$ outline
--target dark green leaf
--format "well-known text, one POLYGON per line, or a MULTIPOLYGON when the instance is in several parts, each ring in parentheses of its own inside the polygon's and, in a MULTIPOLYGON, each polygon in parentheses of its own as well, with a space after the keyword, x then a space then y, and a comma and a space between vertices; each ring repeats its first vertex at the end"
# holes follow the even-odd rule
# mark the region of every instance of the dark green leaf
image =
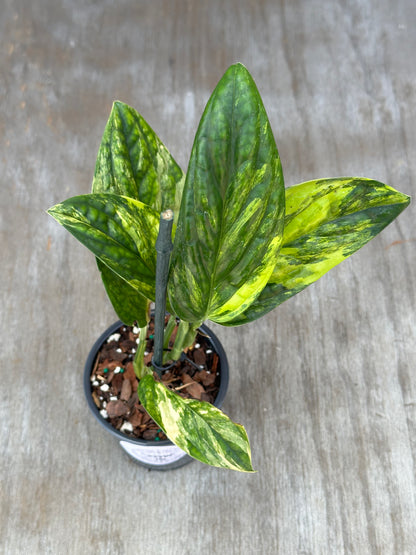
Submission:
POLYGON ((97 264, 108 296, 119 318, 127 325, 131 325, 137 321, 139 327, 144 327, 149 319, 149 308, 150 304, 147 298, 142 295, 97 258, 97 264))
POLYGON ((52 216, 90 250, 107 266, 131 286, 149 299, 154 299, 155 289, 155 274, 156 256, 155 245, 159 224, 159 215, 147 205, 126 197, 109 194, 91 194, 71 198, 55 206, 48 211, 52 216))
POLYGON ((364 178, 337 178, 312 181, 297 185, 286 189, 286 214, 283 244, 278 256, 276 265, 267 285, 255 302, 239 317, 228 325, 238 325, 252 321, 262 316, 315 281, 333 267, 362 247, 398 216, 410 202, 409 197, 380 182, 364 178))
MULTIPOLYGON (((184 180, 182 171, 154 132, 143 118, 131 107, 117 100, 114 104, 107 124, 98 153, 92 189, 92 193, 113 193, 133 198, 147 204, 159 212, 168 208, 172 208, 177 219, 184 180)), ((147 302, 140 294, 112 271, 97 261, 105 288, 116 312, 123 322, 127 324, 135 320, 142 323, 147 316, 147 302)))
POLYGON ((140 400, 146 410, 153 419, 166 434, 172 442, 194 458, 209 465, 246 472, 253 472, 251 461, 251 452, 246 432, 242 426, 233 422, 221 411, 209 403, 183 398, 168 389, 161 383, 156 381, 152 375, 148 375, 140 380, 138 391, 140 400))
POLYGON ((187 321, 198 322, 208 318, 219 323, 224 323, 240 314, 257 296, 266 284, 273 269, 283 233, 284 199, 284 187, 280 161, 268 119, 255 84, 247 70, 238 63, 228 69, 213 93, 202 116, 193 147, 184 189, 172 257, 172 270, 169 286, 171 304, 176 314, 187 321))
POLYGON ((121 102, 115 101, 102 139, 97 158, 95 172, 92 188, 92 193, 112 193, 126 196, 147 204, 159 212, 171 208, 176 214, 179 209, 184 178, 182 171, 171 156, 167 149, 147 123, 133 108, 121 102))

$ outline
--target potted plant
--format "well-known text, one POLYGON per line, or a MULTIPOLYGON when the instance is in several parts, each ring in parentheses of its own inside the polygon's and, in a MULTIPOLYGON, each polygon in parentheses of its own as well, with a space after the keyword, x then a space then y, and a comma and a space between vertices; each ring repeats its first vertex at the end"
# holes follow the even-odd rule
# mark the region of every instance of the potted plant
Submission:
POLYGON ((183 398, 166 387, 161 379, 166 363, 177 360, 194 342, 197 331, 206 319, 230 327, 254 321, 315 281, 330 269, 364 245, 394 219, 409 204, 409 197, 380 182, 365 178, 349 177, 315 180, 285 188, 280 160, 268 118, 253 79, 243 65, 235 64, 227 70, 208 101, 196 134, 186 176, 181 170, 151 128, 134 109, 120 102, 115 102, 99 149, 91 193, 68 199, 48 210, 53 217, 94 253, 109 297, 121 321, 140 328, 134 371, 138 381, 137 393, 143 407, 171 441, 190 456, 208 464, 248 472, 252 471, 250 448, 244 427, 233 422, 218 408, 204 401, 183 398), (150 302, 155 302, 155 333, 158 344, 150 367, 143 363, 150 302), (159 344, 167 346, 174 327, 176 335, 172 350, 162 351, 159 344), (165 318, 165 304, 171 318, 165 318), (171 232, 173 236, 173 251, 170 242, 171 232))

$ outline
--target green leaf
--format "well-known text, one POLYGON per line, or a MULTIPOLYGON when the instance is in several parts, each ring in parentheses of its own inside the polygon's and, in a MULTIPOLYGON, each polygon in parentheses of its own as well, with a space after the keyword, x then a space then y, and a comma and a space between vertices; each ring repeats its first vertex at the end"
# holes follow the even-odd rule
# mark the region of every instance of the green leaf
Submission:
POLYGON ((410 202, 409 197, 380 182, 365 178, 336 178, 316 180, 304 183, 286 189, 286 214, 283 244, 279 253, 273 273, 267 285, 253 304, 239 317, 228 325, 238 325, 250 322, 262 316, 318 279, 329 270, 363 246, 397 217, 410 202))
POLYGON ((184 179, 183 173, 166 148, 148 124, 134 109, 119 101, 115 101, 109 119, 106 126, 98 154, 92 188, 92 193, 112 193, 126 196, 147 204, 160 213, 169 208, 176 213, 179 209, 184 179))
POLYGON ((109 194, 91 194, 73 197, 55 206, 48 211, 52 216, 100 259, 107 266, 131 286, 149 299, 154 299, 155 289, 155 278, 156 256, 155 245, 159 224, 159 215, 147 205, 126 197, 109 194))
MULTIPOLYGON (((131 107, 117 100, 113 105, 109 119, 106 126, 98 154, 92 188, 92 193, 113 193, 129 197, 147 204, 159 212, 169 208, 173 209, 176 219, 178 215, 184 180, 183 173, 160 140, 144 119, 131 107)), ((144 297, 97 259, 102 279, 108 295, 116 312, 123 322, 127 324, 137 320, 141 326, 147 319, 148 303, 144 297)))
POLYGON ((187 321, 198 322, 208 318, 216 322, 224 323, 240 314, 258 295, 267 283, 273 269, 283 233, 284 199, 284 186, 280 160, 268 119, 255 83, 246 69, 238 64, 229 68, 215 89, 202 116, 193 147, 184 189, 172 256, 169 294, 172 307, 176 314, 187 321))
POLYGON ((128 284, 125 280, 121 278, 97 258, 97 264, 108 296, 119 318, 127 325, 131 325, 137 322, 140 328, 144 327, 149 320, 149 315, 150 303, 148 299, 128 284))
POLYGON ((148 375, 140 380, 138 390, 140 400, 148 413, 170 439, 176 445, 192 457, 204 463, 214 466, 246 472, 253 472, 249 442, 244 427, 233 422, 221 411, 209 403, 183 398, 168 389, 161 383, 156 381, 152 375, 148 375))

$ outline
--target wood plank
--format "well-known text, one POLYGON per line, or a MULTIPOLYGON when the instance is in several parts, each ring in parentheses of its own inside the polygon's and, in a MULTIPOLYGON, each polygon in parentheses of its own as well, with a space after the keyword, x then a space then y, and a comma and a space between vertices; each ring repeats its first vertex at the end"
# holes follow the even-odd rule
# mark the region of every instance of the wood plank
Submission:
POLYGON ((94 339, 115 317, 104 292, 92 256, 44 213, 46 208, 69 196, 88 192, 100 138, 114 98, 130 103, 143 114, 185 170, 202 108, 228 64, 241 60, 253 74, 264 100, 280 152, 287 185, 317 177, 340 175, 367 175, 411 194, 415 189, 416 105, 414 64, 416 12, 412 0, 295 1, 251 0, 96 3, 15 0, 4 3, 0 25, 4 54, 0 61, 1 220, 1 348, 0 459, 0 553, 189 554, 411 554, 416 552, 416 394, 415 365, 416 303, 414 206, 360 252, 258 322, 234 329, 211 325, 227 349, 231 371, 230 389, 224 408, 236 420, 247 425, 257 474, 250 476, 208 468, 196 462, 170 473, 149 472, 131 462, 90 416, 82 393, 81 370, 94 339))

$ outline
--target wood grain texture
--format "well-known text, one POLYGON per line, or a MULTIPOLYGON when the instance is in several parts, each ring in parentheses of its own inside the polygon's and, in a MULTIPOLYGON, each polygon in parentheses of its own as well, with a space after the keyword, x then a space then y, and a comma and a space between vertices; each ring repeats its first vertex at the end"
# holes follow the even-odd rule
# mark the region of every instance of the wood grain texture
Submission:
POLYGON ((193 139, 206 100, 227 66, 238 60, 246 65, 255 79, 275 133, 287 185, 319 177, 360 174, 383 181, 408 194, 414 193, 416 130, 416 86, 414 65, 416 13, 413 0, 309 0, 145 1, 104 2, 4 0, 0 20, 3 54, 0 60, 1 231, 1 292, 0 515, 0 553, 11 554, 239 554, 412 554, 416 552, 416 351, 416 325, 414 205, 360 252, 258 322, 234 330, 214 325, 230 357, 231 386, 224 408, 233 419, 245 424, 251 440, 256 474, 250 476, 218 470, 195 463, 168 473, 149 472, 132 463, 89 415, 82 391, 81 370, 94 339, 115 319, 91 255, 43 212, 71 195, 89 192, 100 139, 114 98, 138 108, 185 171, 193 139))

